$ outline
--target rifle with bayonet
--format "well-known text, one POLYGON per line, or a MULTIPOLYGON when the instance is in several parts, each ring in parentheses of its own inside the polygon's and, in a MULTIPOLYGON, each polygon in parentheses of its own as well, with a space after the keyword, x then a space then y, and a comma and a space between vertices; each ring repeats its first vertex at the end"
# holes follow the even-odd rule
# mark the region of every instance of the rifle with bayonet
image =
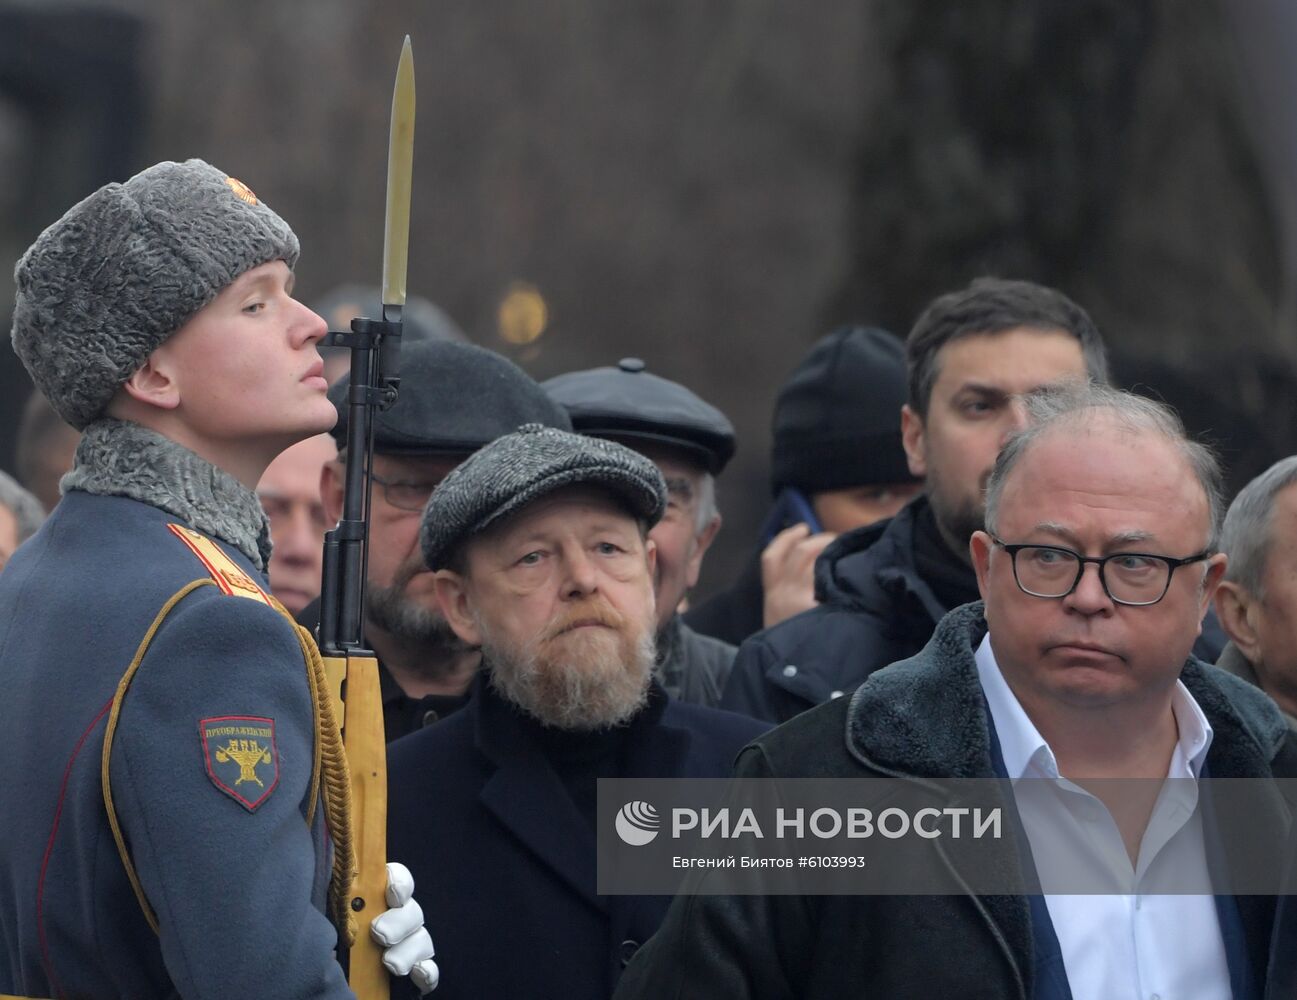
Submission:
POLYGON ((402 47, 393 97, 388 167, 381 319, 354 318, 350 332, 331 333, 326 342, 351 349, 350 381, 345 402, 348 416, 343 511, 339 524, 325 535, 319 640, 335 714, 342 731, 350 778, 356 873, 347 902, 362 929, 348 949, 346 927, 339 928, 339 942, 352 990, 362 1000, 388 1000, 389 982, 380 947, 372 940, 365 925, 383 911, 386 888, 386 758, 378 663, 374 653, 363 646, 363 617, 372 472, 374 414, 394 404, 399 387, 399 356, 406 285, 415 101, 412 51, 408 35, 402 47))

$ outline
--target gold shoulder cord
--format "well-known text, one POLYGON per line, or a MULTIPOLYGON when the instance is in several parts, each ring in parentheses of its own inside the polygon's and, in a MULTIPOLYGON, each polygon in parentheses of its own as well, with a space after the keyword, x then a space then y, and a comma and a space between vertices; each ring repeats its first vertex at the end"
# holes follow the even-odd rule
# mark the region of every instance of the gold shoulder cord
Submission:
POLYGON ((156 934, 159 929, 158 921, 147 899, 129 854, 114 807, 109 772, 112 745, 125 693, 156 633, 171 610, 188 594, 201 587, 215 585, 211 579, 194 580, 178 591, 164 604, 147 631, 117 688, 106 727, 101 762, 101 786, 108 819, 120 857, 133 890, 149 925, 156 934))
POLYGON ((183 598, 201 586, 215 586, 227 595, 257 600, 277 610, 293 627, 307 671, 316 739, 306 823, 312 825, 322 784, 326 819, 335 850, 329 889, 329 914, 351 945, 356 933, 355 920, 346 902, 356 866, 352 830, 350 783, 342 737, 328 695, 323 663, 313 638, 276 599, 262 591, 210 538, 176 524, 168 524, 169 529, 189 547, 211 574, 210 578, 192 581, 173 595, 160 610, 145 635, 118 686, 106 728, 101 763, 101 786, 109 824, 128 879, 150 927, 157 933, 159 925, 138 878, 114 808, 109 773, 112 745, 124 696, 163 620, 183 598))
POLYGON ((329 894, 329 913, 335 925, 345 937, 347 946, 354 944, 357 930, 355 918, 349 906, 350 889, 356 874, 355 846, 353 841, 351 784, 343 740, 332 706, 323 661, 317 645, 307 629, 297 623, 278 601, 272 598, 274 604, 293 625, 308 668, 316 733, 315 762, 312 780, 312 817, 322 771, 326 820, 333 842, 334 852, 329 894))

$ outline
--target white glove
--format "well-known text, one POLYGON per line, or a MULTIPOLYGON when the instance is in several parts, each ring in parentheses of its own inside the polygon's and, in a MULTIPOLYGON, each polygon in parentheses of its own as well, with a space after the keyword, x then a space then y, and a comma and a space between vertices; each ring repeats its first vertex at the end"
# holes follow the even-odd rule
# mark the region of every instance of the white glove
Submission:
POLYGON ((386 864, 387 878, 386 901, 390 908, 373 920, 370 926, 372 938, 385 948, 382 958, 383 965, 393 976, 408 976, 422 996, 435 989, 439 980, 439 969, 433 958, 435 952, 432 940, 425 927, 421 906, 413 899, 414 881, 409 869, 399 863, 386 864))

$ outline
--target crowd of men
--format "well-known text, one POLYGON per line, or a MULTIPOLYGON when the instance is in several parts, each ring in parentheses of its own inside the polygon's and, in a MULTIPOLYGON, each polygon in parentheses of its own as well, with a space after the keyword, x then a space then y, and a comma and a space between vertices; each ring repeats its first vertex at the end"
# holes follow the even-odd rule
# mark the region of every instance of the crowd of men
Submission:
MULTIPOLYGON (((1057 289, 987 277, 931 301, 903 340, 875 327, 843 327, 818 340, 778 392, 772 418, 771 507, 744 572, 707 602, 689 600, 718 531, 735 429, 715 406, 637 357, 537 382, 505 357, 468 342, 446 318, 408 325, 398 401, 375 419, 363 642, 379 659, 389 770, 390 909, 373 923, 398 995, 577 998, 926 996, 1056 998, 1288 997, 1297 991, 1297 909, 1284 894, 1157 894, 1159 871, 1214 873, 1223 846, 1193 809, 1158 827, 1095 779, 1297 778, 1297 458, 1282 459, 1227 504, 1218 462, 1168 407, 1111 387, 1103 338, 1085 310, 1057 289), (1050 779, 1069 784, 1070 808, 1091 818, 1079 853, 1128 860, 1131 890, 1125 894, 741 895, 707 892, 703 876, 677 897, 599 895, 596 884, 597 781, 609 778, 726 778, 1050 779)), ((23 780, 0 783, 0 812, 20 818, 0 845, 0 995, 350 997, 333 952, 346 915, 342 809, 329 792, 336 726, 311 668, 324 532, 340 518, 347 465, 348 376, 328 378, 317 347, 327 324, 292 297, 296 236, 247 186, 201 161, 160 165, 94 194, 45 231, 20 262, 12 343, 40 390, 25 412, 20 483, 0 474, 0 754, 23 780)), ((1057 819, 1024 802, 1002 862, 1021 869, 1057 846, 1057 819)), ((1256 827, 1288 830, 1293 804, 1278 797, 1256 827)))

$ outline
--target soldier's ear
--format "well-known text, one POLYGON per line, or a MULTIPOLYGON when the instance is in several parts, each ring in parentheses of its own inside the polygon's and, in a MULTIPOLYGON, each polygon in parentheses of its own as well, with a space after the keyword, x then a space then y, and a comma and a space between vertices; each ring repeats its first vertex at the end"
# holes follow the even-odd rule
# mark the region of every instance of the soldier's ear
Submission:
POLYGON ((159 349, 151 354, 142 366, 138 369, 122 384, 121 388, 130 398, 146 405, 168 410, 174 409, 180 404, 180 387, 173 374, 170 365, 159 349))
POLYGON ((466 579, 454 570, 444 569, 436 572, 433 578, 435 595, 442 614, 451 628, 460 639, 470 646, 481 646, 481 634, 472 611, 471 597, 466 579))

